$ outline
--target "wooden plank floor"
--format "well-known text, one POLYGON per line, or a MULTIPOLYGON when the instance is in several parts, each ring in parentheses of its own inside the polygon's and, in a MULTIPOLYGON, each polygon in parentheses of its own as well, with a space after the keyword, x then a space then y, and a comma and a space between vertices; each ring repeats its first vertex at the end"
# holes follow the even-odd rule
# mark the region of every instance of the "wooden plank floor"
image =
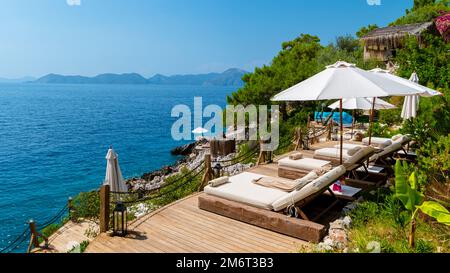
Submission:
MULTIPOLYGON (((131 233, 127 238, 113 237, 103 233, 90 242, 86 252, 251 252, 296 252, 302 244, 307 244, 306 242, 215 214, 201 210, 197 206, 197 195, 192 195, 147 215, 130 224, 131 233)), ((67 252, 74 241, 79 243, 86 240, 92 240, 84 234, 88 227, 88 223, 75 224, 70 222, 49 238, 51 249, 44 252, 67 252)), ((290 155, 293 151, 274 158, 274 163, 260 165, 246 171, 274 177, 278 176, 277 160, 290 155)), ((325 147, 332 147, 337 144, 335 140, 312 145, 311 150, 301 150, 305 157, 313 157, 314 150, 325 147)))
POLYGON ((236 252, 241 253, 268 253, 277 252, 286 253, 298 251, 301 245, 308 244, 301 240, 280 234, 199 209, 198 205, 198 194, 194 194, 143 217, 130 225, 131 234, 125 238, 117 237, 112 237, 107 234, 102 234, 92 241, 87 248, 85 252, 142 252, 149 253, 153 252, 174 253, 181 252, 214 253, 236 252))
POLYGON ((97 224, 90 221, 84 221, 77 223, 71 221, 68 222, 56 232, 49 237, 49 249, 36 249, 32 251, 35 253, 65 253, 71 250, 74 245, 82 243, 84 241, 92 241, 94 238, 86 236, 86 231, 93 228, 97 228, 97 224))

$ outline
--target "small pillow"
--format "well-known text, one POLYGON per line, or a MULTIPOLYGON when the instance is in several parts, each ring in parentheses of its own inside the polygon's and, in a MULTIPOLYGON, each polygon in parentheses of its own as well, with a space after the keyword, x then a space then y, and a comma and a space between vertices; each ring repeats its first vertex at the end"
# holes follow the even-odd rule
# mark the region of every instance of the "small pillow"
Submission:
POLYGON ((290 154, 289 159, 294 160, 298 160, 303 158, 303 154, 301 153, 295 153, 291 155, 290 154))
POLYGON ((352 156, 362 148, 361 146, 356 146, 352 148, 347 151, 347 154, 351 156, 352 156))
POLYGON ((317 178, 318 178, 318 176, 315 171, 312 171, 305 176, 301 178, 297 179, 294 182, 298 185, 296 185, 294 190, 298 191, 300 190, 308 184, 313 181, 317 178))
POLYGON ((394 135, 391 139, 392 141, 396 141, 402 137, 404 136, 401 134, 396 134, 398 135, 394 135))
POLYGON ((317 175, 318 177, 323 175, 332 169, 332 165, 330 164, 328 164, 324 166, 319 169, 318 169, 314 171, 317 175))
POLYGON ((221 177, 210 181, 207 183, 212 187, 217 187, 226 183, 229 182, 229 177, 227 176, 223 176, 225 177, 221 177))

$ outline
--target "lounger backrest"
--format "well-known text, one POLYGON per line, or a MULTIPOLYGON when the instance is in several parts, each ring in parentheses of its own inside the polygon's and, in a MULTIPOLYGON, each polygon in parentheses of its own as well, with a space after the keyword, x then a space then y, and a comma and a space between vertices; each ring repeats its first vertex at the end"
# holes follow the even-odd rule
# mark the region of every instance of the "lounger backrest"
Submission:
POLYGON ((365 158, 370 154, 374 152, 375 150, 373 147, 369 146, 359 149, 353 156, 352 156, 346 160, 345 160, 344 164, 348 166, 349 165, 357 164, 359 162, 365 158))
POLYGON ((393 144, 398 143, 400 143, 402 146, 406 144, 410 141, 410 138, 407 136, 402 136, 398 137, 394 142, 393 140, 393 144))
POLYGON ((301 189, 293 191, 286 195, 281 197, 272 203, 273 211, 279 211, 284 209, 290 205, 298 202, 308 197, 321 191, 325 191, 326 189, 343 175, 345 174, 346 170, 345 166, 340 166, 331 170, 308 184, 301 189))
POLYGON ((395 141, 397 142, 395 142, 389 146, 383 149, 384 150, 372 156, 369 160, 372 162, 391 154, 401 149, 402 147, 402 142, 395 141))

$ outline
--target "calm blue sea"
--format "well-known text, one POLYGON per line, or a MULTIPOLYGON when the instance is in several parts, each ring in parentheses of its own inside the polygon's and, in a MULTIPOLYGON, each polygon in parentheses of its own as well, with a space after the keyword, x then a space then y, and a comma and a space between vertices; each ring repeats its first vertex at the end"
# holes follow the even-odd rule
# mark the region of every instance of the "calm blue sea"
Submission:
POLYGON ((80 192, 98 188, 104 178, 106 165, 105 156, 108 148, 111 144, 119 155, 120 166, 125 177, 137 176, 175 162, 177 158, 170 155, 170 149, 185 143, 172 140, 170 133, 172 122, 176 119, 170 117, 172 107, 178 104, 186 104, 193 107, 194 96, 203 96, 203 104, 216 104, 224 106, 226 102, 226 95, 237 89, 236 87, 168 86, 140 85, 48 85, 26 84, 0 84, 0 249, 22 232, 30 218, 37 219, 46 219, 60 210, 70 197, 80 192))

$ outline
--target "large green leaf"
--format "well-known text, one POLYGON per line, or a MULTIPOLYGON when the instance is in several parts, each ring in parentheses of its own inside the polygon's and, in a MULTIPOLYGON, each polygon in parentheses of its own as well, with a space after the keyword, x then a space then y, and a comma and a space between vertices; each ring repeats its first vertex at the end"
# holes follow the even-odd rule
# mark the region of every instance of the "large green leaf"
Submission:
POLYGON ((425 201, 419 206, 418 207, 422 212, 434 218, 440 223, 442 223, 446 225, 450 225, 450 214, 448 210, 440 204, 436 202, 430 201, 425 201))
POLYGON ((413 211, 423 202, 424 196, 418 191, 410 187, 411 180, 413 181, 412 183, 415 187, 415 174, 411 174, 409 182, 405 171, 405 167, 401 165, 400 161, 397 161, 395 167, 395 189, 396 197, 400 199, 403 204, 408 210, 413 211))

